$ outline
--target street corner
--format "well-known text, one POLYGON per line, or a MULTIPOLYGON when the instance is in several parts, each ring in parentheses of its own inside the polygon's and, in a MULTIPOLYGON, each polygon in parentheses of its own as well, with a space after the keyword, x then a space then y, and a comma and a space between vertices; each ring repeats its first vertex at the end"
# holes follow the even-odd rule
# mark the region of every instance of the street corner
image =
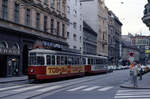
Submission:
POLYGON ((150 86, 141 84, 137 84, 139 85, 137 87, 133 87, 135 86, 130 82, 126 82, 120 85, 121 88, 132 89, 150 89, 150 86))

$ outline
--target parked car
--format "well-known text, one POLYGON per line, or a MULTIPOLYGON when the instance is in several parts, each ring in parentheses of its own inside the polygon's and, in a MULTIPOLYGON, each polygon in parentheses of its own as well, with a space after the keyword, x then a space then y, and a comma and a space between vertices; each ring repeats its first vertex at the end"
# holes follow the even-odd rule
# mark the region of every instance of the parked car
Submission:
POLYGON ((114 69, 113 66, 108 66, 107 70, 108 68, 108 72, 113 72, 114 69))

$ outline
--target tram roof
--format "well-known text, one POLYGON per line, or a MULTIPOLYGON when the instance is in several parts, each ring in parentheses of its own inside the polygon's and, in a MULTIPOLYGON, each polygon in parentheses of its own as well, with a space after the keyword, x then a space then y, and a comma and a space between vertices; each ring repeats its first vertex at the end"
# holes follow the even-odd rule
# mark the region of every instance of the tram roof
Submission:
POLYGON ((68 52, 58 51, 43 49, 41 49, 37 48, 39 49, 34 49, 28 52, 32 53, 30 52, 39 53, 44 53, 42 54, 46 53, 44 54, 51 54, 49 53, 54 54, 61 54, 74 55, 82 55, 80 54, 72 53, 68 52))
POLYGON ((65 52, 57 51, 45 49, 41 49, 37 48, 37 49, 30 50, 29 53, 33 53, 31 52, 38 53, 43 53, 47 54, 51 53, 56 54, 62 54, 75 55, 80 55, 84 57, 88 57, 101 58, 107 59, 107 57, 95 55, 84 54, 82 55, 83 54, 78 54, 65 52))

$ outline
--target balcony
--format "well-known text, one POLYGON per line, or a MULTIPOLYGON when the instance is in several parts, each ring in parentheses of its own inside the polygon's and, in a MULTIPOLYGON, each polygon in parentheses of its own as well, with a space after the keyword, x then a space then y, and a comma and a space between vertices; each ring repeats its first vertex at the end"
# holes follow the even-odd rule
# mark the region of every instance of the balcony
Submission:
POLYGON ((144 15, 142 19, 145 24, 150 28, 150 9, 149 11, 150 7, 150 3, 149 3, 145 5, 144 15))

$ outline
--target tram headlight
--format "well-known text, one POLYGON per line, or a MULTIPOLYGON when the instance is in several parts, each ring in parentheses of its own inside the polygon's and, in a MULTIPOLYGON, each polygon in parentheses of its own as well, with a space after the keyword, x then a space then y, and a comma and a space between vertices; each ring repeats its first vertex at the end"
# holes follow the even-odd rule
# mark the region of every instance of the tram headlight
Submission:
POLYGON ((30 70, 31 74, 34 70, 32 69, 30 70))

